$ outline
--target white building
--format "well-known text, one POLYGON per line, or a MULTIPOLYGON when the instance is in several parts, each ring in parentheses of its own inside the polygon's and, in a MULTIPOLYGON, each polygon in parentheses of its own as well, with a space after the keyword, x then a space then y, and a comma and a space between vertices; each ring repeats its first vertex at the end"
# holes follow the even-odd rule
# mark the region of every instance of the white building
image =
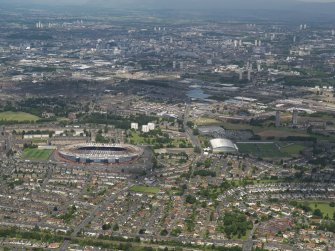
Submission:
POLYGON ((148 125, 142 125, 142 132, 144 133, 148 133, 150 131, 148 125))
POLYGON ((211 139, 210 143, 212 147, 213 153, 233 153, 238 151, 238 149, 236 145, 230 140, 222 138, 211 139))
POLYGON ((49 138, 49 135, 47 134, 25 134, 23 138, 26 139, 44 139, 49 138))
POLYGON ((150 131, 153 130, 155 130, 155 124, 153 123, 148 123, 147 125, 150 131))
POLYGON ((131 129, 138 130, 138 123, 131 123, 131 129))

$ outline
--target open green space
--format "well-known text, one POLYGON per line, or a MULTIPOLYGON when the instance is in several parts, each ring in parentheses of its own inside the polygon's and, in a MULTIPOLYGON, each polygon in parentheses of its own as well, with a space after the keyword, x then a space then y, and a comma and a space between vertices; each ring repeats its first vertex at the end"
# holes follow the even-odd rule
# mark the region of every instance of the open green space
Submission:
POLYGON ((333 216, 335 211, 335 207, 331 207, 330 204, 330 202, 311 201, 310 201, 307 201, 308 205, 312 210, 319 209, 322 213, 324 217, 328 215, 331 219, 333 216))
POLYGON ((131 136, 130 139, 132 144, 144 144, 145 142, 145 138, 138 133, 134 132, 131 132, 131 136))
POLYGON ((218 224, 217 231, 225 234, 228 238, 229 239, 244 239, 244 241, 247 237, 248 232, 253 228, 253 224, 251 220, 248 220, 247 216, 242 212, 238 211, 233 211, 231 212, 226 212, 219 220, 218 224))
POLYGON ((267 125, 263 126, 257 126, 244 123, 234 123, 224 122, 220 124, 227 130, 251 130, 251 131, 265 139, 265 138, 270 137, 276 137, 276 138, 292 136, 309 136, 308 132, 297 130, 297 129, 281 127, 277 128, 273 127, 268 127, 267 125))
POLYGON ((246 241, 247 240, 249 235, 251 231, 249 228, 246 232, 246 234, 241 236, 235 235, 230 239, 234 240, 241 240, 246 241))
POLYGON ((254 133, 262 137, 262 138, 271 137, 276 137, 276 138, 292 136, 308 136, 307 132, 296 130, 298 129, 287 128, 283 127, 279 128, 275 128, 271 127, 270 128, 262 127, 257 127, 253 128, 254 133))
POLYGON ((280 151, 276 144, 272 143, 265 144, 259 143, 239 143, 237 144, 240 153, 248 154, 259 157, 266 158, 276 158, 287 157, 286 153, 280 151))
POLYGON ((67 122, 71 120, 65 117, 57 117, 57 121, 61 122, 62 121, 67 122))
POLYGON ((279 158, 288 157, 292 155, 296 155, 298 154, 306 148, 303 144, 299 144, 295 143, 286 145, 287 146, 280 147, 275 143, 264 144, 260 143, 237 143, 238 149, 239 147, 239 152, 242 153, 251 155, 263 158, 279 158))
POLYGON ((43 143, 47 143, 48 140, 44 138, 35 138, 31 139, 32 143, 35 144, 43 143))
POLYGON ((291 144, 287 146, 281 148, 281 152, 291 155, 295 155, 298 154, 305 149, 305 146, 298 144, 291 144))
POLYGON ((46 149, 30 148, 26 148, 23 153, 23 157, 24 159, 33 160, 48 160, 53 152, 53 150, 46 149))
POLYGON ((130 141, 131 144, 146 144, 155 146, 159 146, 157 148, 163 147, 174 148, 191 148, 192 146, 187 140, 175 138, 170 138, 165 136, 159 135, 145 134, 141 134, 137 132, 131 132, 130 141))
POLYGON ((255 180, 254 183, 261 184, 268 184, 279 183, 285 181, 282 179, 263 179, 259 180, 255 180))
POLYGON ((135 185, 131 187, 130 190, 134 192, 144 193, 148 193, 155 194, 161 191, 160 190, 158 187, 153 187, 137 185, 135 185))
POLYGON ((36 121, 40 119, 40 118, 34 115, 28 113, 22 112, 12 112, 9 111, 5 112, 1 112, 0 115, 0 120, 13 121, 23 122, 24 121, 36 121))
POLYGON ((215 119, 210 118, 200 117, 193 121, 194 123, 195 124, 199 126, 212 125, 217 125, 221 124, 221 122, 215 119))

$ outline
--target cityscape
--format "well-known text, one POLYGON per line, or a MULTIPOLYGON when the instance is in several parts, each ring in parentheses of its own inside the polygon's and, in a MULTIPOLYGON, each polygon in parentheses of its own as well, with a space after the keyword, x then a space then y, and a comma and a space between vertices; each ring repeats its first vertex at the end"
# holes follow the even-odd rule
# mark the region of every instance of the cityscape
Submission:
MULTIPOLYGON (((15 6, 0 6, 0 250, 82 250, 189 251, 193 250, 242 251, 291 250, 335 250, 335 22, 333 15, 306 14, 286 15, 278 10, 267 10, 264 16, 237 11, 222 15, 218 12, 145 9, 135 6, 131 9, 88 8, 35 5, 21 8, 18 0, 15 6)), ((335 5, 324 3, 332 11, 335 5)))

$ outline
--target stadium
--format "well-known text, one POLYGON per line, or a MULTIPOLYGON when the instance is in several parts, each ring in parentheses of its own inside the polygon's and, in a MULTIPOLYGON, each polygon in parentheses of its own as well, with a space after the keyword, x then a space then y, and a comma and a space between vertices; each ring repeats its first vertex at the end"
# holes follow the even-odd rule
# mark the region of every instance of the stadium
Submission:
POLYGON ((88 164, 92 163, 109 164, 117 164, 122 163, 129 162, 137 158, 142 155, 143 151, 141 148, 132 145, 124 144, 106 144, 88 143, 83 144, 69 145, 57 151, 60 157, 66 160, 78 163, 83 163, 88 164))
POLYGON ((213 153, 234 153, 238 151, 238 149, 237 147, 231 140, 222 138, 218 138, 210 140, 210 145, 211 143, 213 153))

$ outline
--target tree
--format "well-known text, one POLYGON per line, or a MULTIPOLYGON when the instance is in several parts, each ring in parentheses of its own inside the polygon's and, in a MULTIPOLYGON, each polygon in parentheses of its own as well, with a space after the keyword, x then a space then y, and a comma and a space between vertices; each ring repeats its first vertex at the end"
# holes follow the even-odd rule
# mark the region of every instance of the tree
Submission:
POLYGON ((119 226, 117 222, 115 225, 114 223, 113 230, 114 231, 119 231, 119 226))
POLYGON ((168 231, 165 229, 163 229, 160 233, 161 236, 167 236, 168 235, 168 231))
POLYGON ((185 199, 185 202, 189 204, 193 204, 196 203, 196 198, 192 195, 187 195, 185 199))
POLYGON ((313 216, 320 218, 323 218, 323 214, 320 209, 318 209, 318 208, 313 211, 313 216))
POLYGON ((102 134, 98 133, 96 136, 95 141, 98 143, 108 143, 109 141, 109 139, 102 136, 102 134))
POLYGON ((171 235, 176 237, 180 235, 182 233, 182 229, 179 227, 172 229, 171 234, 170 232, 171 235))
POLYGON ((194 127, 194 123, 191 121, 187 121, 187 123, 186 123, 188 127, 193 128, 194 127))
POLYGON ((252 229, 252 222, 248 220, 245 214, 239 211, 232 211, 234 212, 229 212, 225 213, 223 217, 219 220, 223 223, 221 223, 218 228, 219 232, 224 232, 228 238, 235 236, 241 237, 246 235, 248 229, 252 229))
POLYGON ((108 224, 104 224, 103 223, 102 228, 104 231, 107 230, 111 229, 111 225, 109 222, 108 224))

